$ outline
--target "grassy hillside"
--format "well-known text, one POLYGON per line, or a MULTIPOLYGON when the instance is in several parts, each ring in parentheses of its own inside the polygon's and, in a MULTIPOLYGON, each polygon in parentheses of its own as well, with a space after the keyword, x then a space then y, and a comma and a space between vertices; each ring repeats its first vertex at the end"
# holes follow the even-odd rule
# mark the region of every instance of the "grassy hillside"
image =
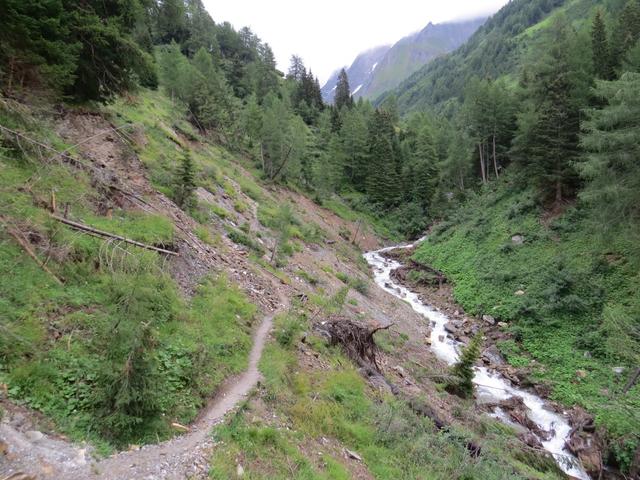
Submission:
POLYGON ((624 393, 623 388, 638 364, 638 319, 640 315, 640 281, 637 246, 627 231, 611 232, 606 241, 598 239, 584 209, 572 205, 563 211, 547 212, 538 207, 532 192, 522 192, 507 180, 503 180, 469 199, 448 221, 438 226, 414 255, 416 260, 442 270, 453 283, 455 297, 469 314, 490 314, 500 321, 508 322, 513 339, 498 345, 512 365, 528 369, 532 379, 551 386, 551 397, 565 405, 580 404, 596 415, 597 423, 608 432, 609 450, 623 466, 629 466, 638 440, 637 433, 640 429, 640 385, 624 393), (616 367, 624 367, 621 374, 616 367))
MULTIPOLYGON (((320 337, 308 334, 303 345, 299 341, 301 334, 309 331, 309 312, 302 315, 291 315, 278 318, 275 326, 276 340, 265 353, 261 367, 265 377, 265 385, 237 416, 216 430, 214 437, 222 443, 213 454, 211 476, 220 480, 233 477, 239 464, 252 479, 342 480, 353 478, 400 479, 407 480, 419 478, 546 479, 563 478, 554 463, 520 447, 509 428, 487 417, 472 418, 468 414, 470 405, 458 405, 456 425, 441 431, 437 430, 430 419, 418 416, 403 402, 370 386, 337 348, 328 348, 320 337), (482 454, 474 458, 468 453, 467 442, 482 442, 482 454)), ((389 361, 403 355, 399 351, 408 338, 392 333, 389 361)), ((448 396, 445 392, 432 392, 418 400, 434 405, 448 396)))
MULTIPOLYGON (((144 210, 123 205, 87 170, 75 168, 53 152, 5 132, 0 160, 0 198, 3 205, 0 245, 0 274, 4 280, 0 286, 0 380, 9 385, 9 396, 48 415, 73 438, 88 438, 113 445, 151 441, 171 434, 166 417, 179 422, 190 422, 212 392, 229 375, 244 370, 251 341, 251 330, 257 307, 221 272, 212 271, 196 280, 193 297, 185 297, 161 254, 82 234, 54 221, 50 216, 53 194, 61 214, 96 228, 151 245, 169 248, 178 241, 178 225, 166 212, 144 210), (48 267, 49 274, 24 253, 16 237, 22 239, 48 267)), ((113 111, 150 124, 140 153, 159 189, 169 190, 174 164, 169 157, 182 150, 162 122, 176 116, 169 102, 150 94, 136 108, 116 105, 113 111)), ((55 133, 56 128, 48 116, 37 115, 9 101, 2 104, 0 123, 58 151, 74 150, 55 133)), ((209 151, 196 152, 202 170, 216 172, 228 165, 209 151)), ((204 174, 198 181, 208 181, 204 174)))

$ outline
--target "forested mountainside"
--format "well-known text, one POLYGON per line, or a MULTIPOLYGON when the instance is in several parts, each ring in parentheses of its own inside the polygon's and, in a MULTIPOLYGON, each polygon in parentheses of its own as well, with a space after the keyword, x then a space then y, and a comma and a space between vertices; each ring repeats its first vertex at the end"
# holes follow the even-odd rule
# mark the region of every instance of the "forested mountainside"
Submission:
POLYGON ((640 323, 640 249, 640 168, 637 142, 640 131, 638 116, 640 8, 637 2, 597 2, 576 0, 564 2, 512 2, 494 16, 462 49, 432 63, 380 102, 400 111, 430 111, 441 142, 450 145, 440 157, 439 182, 450 182, 430 208, 449 209, 414 256, 414 260, 438 270, 454 283, 454 296, 470 314, 487 315, 503 322, 512 335, 498 345, 511 364, 528 370, 532 377, 548 385, 552 397, 565 404, 578 403, 593 413, 605 448, 604 460, 637 476, 639 448, 638 394, 640 323))
MULTIPOLYGON (((358 55, 351 66, 345 70, 348 76, 354 98, 374 99, 383 93, 396 87, 404 80, 417 70, 439 56, 453 51, 461 45, 485 22, 487 18, 479 18, 471 20, 434 24, 430 23, 422 30, 402 38, 391 47, 379 47, 358 55)), ((332 102, 339 77, 338 70, 322 88, 325 101, 332 102)))
POLYGON ((333 105, 325 105, 317 79, 296 55, 286 73, 277 70, 272 49, 249 29, 214 22, 200 0, 5 0, 0 6, 0 365, 0 475, 21 472, 70 478, 393 478, 565 479, 554 458, 582 461, 581 477, 637 478, 640 471, 639 381, 640 150, 640 3, 636 0, 511 1, 459 49, 435 61, 375 104, 353 97, 348 74, 340 72, 333 105), (446 332, 468 345, 451 369, 430 350, 432 324, 406 304, 375 285, 361 254, 389 242, 421 236, 428 229, 428 238, 404 259, 410 268, 393 273, 455 319, 446 332), (503 373, 512 382, 551 399, 572 418, 567 450, 550 452, 541 443, 553 433, 540 431, 516 401, 487 405, 469 400, 479 355, 484 364, 503 373), (496 407, 508 409, 511 421, 499 422, 496 407))
MULTIPOLYGON (((385 55, 391 47, 390 45, 376 47, 359 54, 354 60, 352 64, 345 70, 353 90, 357 89, 357 86, 365 84, 370 76, 377 67, 380 61, 385 55)), ((334 99, 335 91, 341 69, 339 69, 334 72, 321 89, 324 101, 327 103, 332 103, 334 99)), ((352 91, 354 97, 358 92, 352 91)))

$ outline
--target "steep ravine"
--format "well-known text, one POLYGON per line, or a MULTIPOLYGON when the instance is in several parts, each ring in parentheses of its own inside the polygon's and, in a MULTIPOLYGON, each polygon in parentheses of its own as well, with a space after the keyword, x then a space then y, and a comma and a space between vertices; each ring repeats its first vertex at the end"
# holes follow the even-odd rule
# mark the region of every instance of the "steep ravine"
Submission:
MULTIPOLYGON (((534 394, 514 387, 511 382, 497 372, 481 367, 476 367, 474 382, 476 386, 476 398, 482 398, 483 403, 497 403, 512 398, 520 397, 527 409, 527 416, 539 427, 539 440, 544 449, 551 453, 561 469, 572 477, 584 480, 589 480, 589 476, 580 464, 579 460, 565 449, 565 443, 569 435, 571 428, 566 417, 551 410, 543 399, 534 394)), ((432 349, 437 357, 448 364, 454 364, 459 357, 460 343, 452 339, 444 327, 449 320, 447 316, 422 302, 418 294, 397 283, 390 274, 403 265, 398 262, 385 257, 384 253, 397 249, 412 248, 413 244, 389 247, 363 255, 373 269, 375 282, 387 292, 409 303, 414 310, 430 321, 432 327, 430 336, 432 349)), ((500 408, 495 408, 491 415, 508 423, 508 419, 500 408)))

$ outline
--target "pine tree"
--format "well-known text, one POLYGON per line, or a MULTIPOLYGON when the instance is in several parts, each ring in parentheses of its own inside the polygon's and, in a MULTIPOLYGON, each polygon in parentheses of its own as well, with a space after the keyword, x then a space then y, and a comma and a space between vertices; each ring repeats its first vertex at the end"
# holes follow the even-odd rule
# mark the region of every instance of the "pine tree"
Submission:
POLYGON ((592 55, 594 71, 597 78, 608 80, 613 77, 613 70, 611 64, 611 54, 607 38, 606 26, 602 17, 602 12, 598 10, 594 18, 591 31, 592 47, 592 55))
POLYGON ((190 154, 188 152, 183 155, 176 173, 174 191, 174 199, 176 203, 180 208, 185 209, 189 208, 193 202, 194 198, 194 192, 196 187, 195 180, 195 166, 190 154))
POLYGON ((351 94, 347 73, 343 67, 338 77, 335 95, 334 98, 334 105, 339 112, 343 107, 351 108, 353 105, 353 100, 351 94))

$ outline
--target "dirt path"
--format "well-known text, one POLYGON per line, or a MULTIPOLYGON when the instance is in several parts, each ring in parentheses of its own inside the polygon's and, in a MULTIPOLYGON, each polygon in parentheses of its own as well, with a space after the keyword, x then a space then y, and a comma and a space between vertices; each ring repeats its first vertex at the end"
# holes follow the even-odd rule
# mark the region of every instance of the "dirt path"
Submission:
POLYGON ((7 421, 0 422, 0 439, 7 444, 7 454, 4 461, 0 466, 0 478, 10 478, 13 473, 24 472, 36 479, 57 478, 68 480, 102 479, 117 480, 208 478, 208 458, 214 443, 210 435, 211 429, 222 421, 227 414, 239 406, 261 379, 258 365, 275 316, 286 308, 287 302, 283 301, 277 310, 265 316, 255 333, 247 370, 241 375, 228 379, 186 434, 158 444, 148 445, 137 450, 123 452, 97 462, 87 458, 86 449, 74 446, 60 439, 52 438, 33 430, 24 431, 7 421))

